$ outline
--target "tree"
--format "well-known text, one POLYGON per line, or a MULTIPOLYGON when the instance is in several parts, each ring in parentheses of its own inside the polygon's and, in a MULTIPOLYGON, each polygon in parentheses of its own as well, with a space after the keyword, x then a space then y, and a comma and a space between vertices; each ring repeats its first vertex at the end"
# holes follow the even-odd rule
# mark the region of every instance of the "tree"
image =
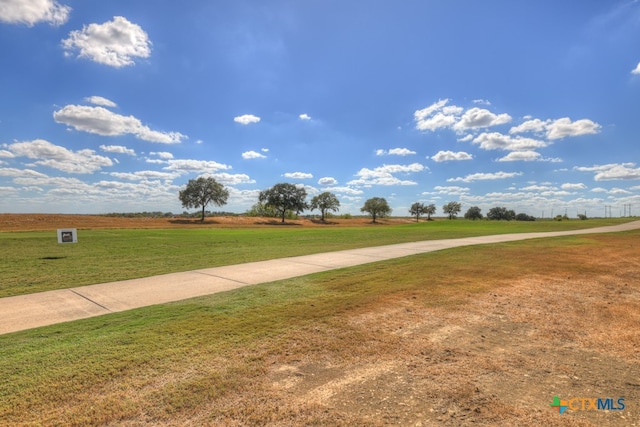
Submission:
POLYGON ((513 210, 508 210, 504 207, 495 207, 491 208, 487 214, 487 218, 491 220, 506 220, 508 221, 513 220, 517 217, 513 210))
POLYGON ((211 203, 217 206, 225 205, 229 196, 229 192, 225 189, 223 185, 219 183, 212 177, 201 177, 187 181, 186 188, 179 192, 179 198, 184 208, 195 208, 202 207, 201 221, 204 222, 205 214, 205 207, 211 203))
POLYGON ((369 213, 372 217, 374 224, 377 217, 383 217, 390 214, 392 211, 387 202, 384 198, 375 197, 367 200, 364 205, 361 209, 361 212, 365 212, 369 213))
POLYGON ((427 220, 430 221, 431 219, 431 215, 435 214, 436 212, 436 208, 435 204, 431 204, 429 205, 424 207, 424 213, 427 214, 427 220))
POLYGON ((469 219, 474 220, 483 218, 483 216, 481 212, 481 208, 477 207, 478 206, 473 206, 468 209, 464 216, 465 219, 469 219))
POLYGON ((517 213, 519 214, 515 215, 515 220, 520 221, 535 221, 536 219, 536 218, 525 213, 517 213))
POLYGON ((443 206, 443 212, 448 215, 450 220, 454 219, 456 216, 461 210, 461 203, 459 202, 449 202, 443 206))
POLYGON ((420 221, 419 220, 420 215, 424 214, 425 212, 425 208, 424 204, 417 202, 413 204, 412 204, 409 210, 409 212, 412 216, 416 216, 416 222, 420 221))
POLYGON ((294 184, 286 183, 280 183, 267 190, 261 191, 259 195, 259 202, 266 206, 269 206, 276 210, 284 223, 287 211, 291 211, 297 214, 308 208, 306 201, 307 192, 304 188, 295 186, 294 184))
POLYGON ((335 212, 339 210, 340 203, 336 196, 332 193, 328 192, 324 192, 312 198, 310 206, 311 210, 319 209, 321 213, 321 220, 324 221, 325 219, 325 214, 327 211, 331 211, 335 212))

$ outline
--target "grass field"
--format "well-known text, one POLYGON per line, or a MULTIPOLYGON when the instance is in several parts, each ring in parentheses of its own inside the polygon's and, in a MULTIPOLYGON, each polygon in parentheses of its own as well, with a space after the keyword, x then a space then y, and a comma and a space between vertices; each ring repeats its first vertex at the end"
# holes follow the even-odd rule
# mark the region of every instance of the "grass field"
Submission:
POLYGON ((205 425, 228 426, 263 425, 464 425, 628 425, 637 419, 640 343, 637 327, 640 310, 637 263, 639 231, 623 234, 558 238, 448 250, 245 288, 225 293, 0 336, 0 425, 205 425), (553 395, 626 396, 627 413, 576 413, 560 416, 548 407, 553 395), (616 307, 605 304, 615 299, 616 307))
POLYGON ((304 227, 292 225, 255 228, 237 228, 107 229, 95 229, 79 230, 79 244, 58 245, 55 231, 0 232, 0 297, 149 276, 173 272, 315 253, 422 240, 466 237, 491 234, 568 230, 618 224, 630 219, 611 219, 580 221, 565 221, 507 222, 448 220, 367 227, 304 227))
MULTIPOLYGON (((335 426, 430 425, 539 425, 616 426, 638 424, 640 393, 640 231, 534 240, 446 250, 238 289, 234 291, 0 336, 0 426, 62 425, 77 426, 96 425, 335 426), (625 397, 627 404, 625 411, 591 412, 570 411, 562 416, 548 407, 554 396, 625 397)), ((257 229, 139 230, 79 230, 79 244, 58 246, 52 232, 0 233, 0 280, 5 294, 22 293, 181 270, 315 252, 428 239, 520 232, 565 230, 569 227, 613 225, 621 219, 559 222, 507 223, 451 221, 359 228, 270 227, 257 229)))

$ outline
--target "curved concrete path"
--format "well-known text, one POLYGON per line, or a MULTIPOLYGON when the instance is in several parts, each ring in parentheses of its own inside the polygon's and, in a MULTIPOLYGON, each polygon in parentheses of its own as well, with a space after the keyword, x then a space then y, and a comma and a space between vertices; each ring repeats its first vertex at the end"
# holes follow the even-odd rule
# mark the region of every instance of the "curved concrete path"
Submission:
POLYGON ((0 299, 0 334, 4 334, 52 324, 70 321, 221 292, 245 286, 275 281, 320 272, 461 246, 498 243, 529 239, 572 235, 629 231, 640 228, 640 220, 620 225, 570 231, 508 234, 451 239, 422 241, 293 257, 196 270, 178 273, 43 292, 0 299))

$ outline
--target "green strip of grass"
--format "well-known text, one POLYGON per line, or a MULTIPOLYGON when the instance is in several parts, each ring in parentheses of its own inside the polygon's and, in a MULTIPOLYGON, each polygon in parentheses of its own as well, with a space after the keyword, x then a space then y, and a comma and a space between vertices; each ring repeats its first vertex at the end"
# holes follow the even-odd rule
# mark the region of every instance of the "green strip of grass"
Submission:
POLYGON ((37 424, 62 425, 111 424, 143 415, 158 424, 178 414, 188 414, 216 407, 211 403, 231 391, 237 392, 250 387, 251 379, 264 374, 265 357, 289 351, 321 352, 348 345, 360 345, 359 332, 345 323, 342 315, 357 312, 361 307, 369 308, 382 298, 391 296, 417 299, 427 306, 459 303, 464 296, 483 291, 522 274, 524 266, 541 254, 566 264, 562 250, 573 245, 588 246, 594 243, 583 236, 446 250, 245 288, 224 293, 0 336, 0 425, 37 424), (331 331, 318 340, 324 329, 331 331))
POLYGON ((271 228, 227 229, 214 228, 157 230, 153 229, 79 230, 79 244, 58 245, 55 232, 0 233, 0 297, 24 294, 196 269, 316 253, 423 240, 454 238, 494 234, 568 230, 617 224, 629 219, 600 219, 585 221, 492 222, 488 221, 443 220, 391 226, 363 227, 331 227, 303 228, 292 226, 279 226, 271 228))

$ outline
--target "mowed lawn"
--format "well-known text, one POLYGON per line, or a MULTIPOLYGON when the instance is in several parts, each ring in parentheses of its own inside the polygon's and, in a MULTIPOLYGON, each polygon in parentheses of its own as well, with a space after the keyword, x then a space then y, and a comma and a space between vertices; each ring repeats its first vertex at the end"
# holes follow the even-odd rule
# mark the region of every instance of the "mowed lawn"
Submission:
POLYGON ((58 244, 55 231, 20 232, 0 232, 0 297, 10 296, 196 269, 316 253, 423 240, 454 238, 493 234, 568 230, 618 224, 629 219, 592 219, 591 220, 518 222, 490 221, 440 220, 427 222, 359 227, 316 227, 308 228, 292 225, 255 228, 149 229, 116 229, 78 230, 78 244, 58 244))
MULTIPOLYGON (((452 346, 436 340, 411 339, 412 322, 384 329, 394 319, 420 315, 419 322, 427 322, 441 310, 464 313, 466 305, 476 300, 495 299, 500 291, 528 277, 586 280, 615 272, 619 266, 637 259, 636 243, 640 232, 577 236, 451 249, 239 289, 229 292, 0 336, 0 425, 276 425, 384 425, 376 410, 386 402, 361 400, 376 387, 357 388, 375 366, 391 366, 408 379, 398 390, 385 389, 385 400, 404 398, 406 387, 430 380, 444 391, 434 397, 427 386, 416 394, 417 404, 406 417, 434 421, 450 408, 478 405, 470 414, 482 425, 551 425, 562 420, 547 407, 555 389, 544 387, 531 393, 537 404, 530 407, 519 403, 523 397, 506 386, 503 397, 487 390, 488 385, 477 386, 469 377, 451 378, 458 370, 447 371, 475 353, 456 353, 452 346), (324 379, 326 385, 354 389, 353 400, 340 409, 325 403, 312 374, 303 372, 291 376, 291 384, 276 381, 287 370, 299 366, 331 374, 336 366, 357 367, 365 361, 370 368, 357 371, 353 381, 324 379), (286 391, 298 383, 297 393, 309 393, 304 401, 286 391), (623 259, 601 255, 604 249, 614 254, 624 254, 623 259), (413 356, 410 362, 393 365, 393 361, 413 356), (444 412, 430 413, 429 407, 442 407, 444 412), (415 375, 406 374, 407 369, 417 370, 415 375)), ((262 231, 254 235, 210 230, 199 233, 135 231, 82 232, 80 238, 83 245, 104 246, 100 251, 89 251, 80 245, 61 248, 44 242, 50 238, 38 233, 24 236, 50 248, 39 253, 32 242, 32 256, 67 256, 52 263, 80 257, 94 262, 73 267, 89 271, 111 261, 105 258, 111 255, 133 272, 138 263, 169 263, 177 269, 197 252, 173 242, 180 237, 211 252, 198 262, 207 262, 213 252, 223 259, 225 251, 212 249, 224 243, 231 253, 236 246, 248 246, 241 252, 249 260, 268 250, 271 256, 300 253, 300 249, 286 247, 298 242, 305 251, 343 248, 346 242, 323 233, 332 231, 343 238, 357 236, 357 230, 327 230, 318 234, 295 231, 262 231), (312 236, 325 239, 323 244, 311 244, 312 236), (247 241, 257 241, 259 249, 251 250, 247 241), (149 247, 131 242, 134 237, 145 241, 149 247), (111 254, 116 246, 125 254, 111 254), (207 238, 217 243, 205 247, 207 238), (174 253, 181 261, 172 260, 174 253)), ((478 371, 486 381, 508 373, 524 363, 543 363, 551 369, 543 378, 555 376, 563 360, 553 352, 564 347, 553 341, 538 355, 518 353, 506 368, 499 365, 459 367, 466 376, 478 371)), ((369 243, 390 243, 402 239, 431 236, 438 224, 420 225, 370 231, 369 243)), ((637 331, 616 317, 605 317, 595 325, 616 342, 637 342, 637 331)), ((603 378, 590 376, 571 390, 578 396, 603 378)), ((553 334, 543 330, 528 339, 560 339, 556 324, 553 334)), ((632 404, 634 386, 616 390, 632 404)), ((473 336, 479 340, 500 333, 498 329, 473 336)), ((395 382, 382 371, 380 387, 395 382)), ((75 285, 75 277, 88 278, 71 271, 67 285, 75 285)), ((629 315, 637 313, 637 302, 624 308, 629 315)), ((505 316, 504 308, 497 307, 491 316, 505 316)), ((486 224, 464 224, 491 232, 486 224)), ((581 336, 569 336, 574 348, 581 336)), ((573 303, 567 299, 565 308, 572 309, 573 303)), ((439 235, 453 237, 445 230, 439 235)), ((607 379, 617 374, 610 370, 607 379)), ((637 370, 637 358, 631 368, 637 370)))

